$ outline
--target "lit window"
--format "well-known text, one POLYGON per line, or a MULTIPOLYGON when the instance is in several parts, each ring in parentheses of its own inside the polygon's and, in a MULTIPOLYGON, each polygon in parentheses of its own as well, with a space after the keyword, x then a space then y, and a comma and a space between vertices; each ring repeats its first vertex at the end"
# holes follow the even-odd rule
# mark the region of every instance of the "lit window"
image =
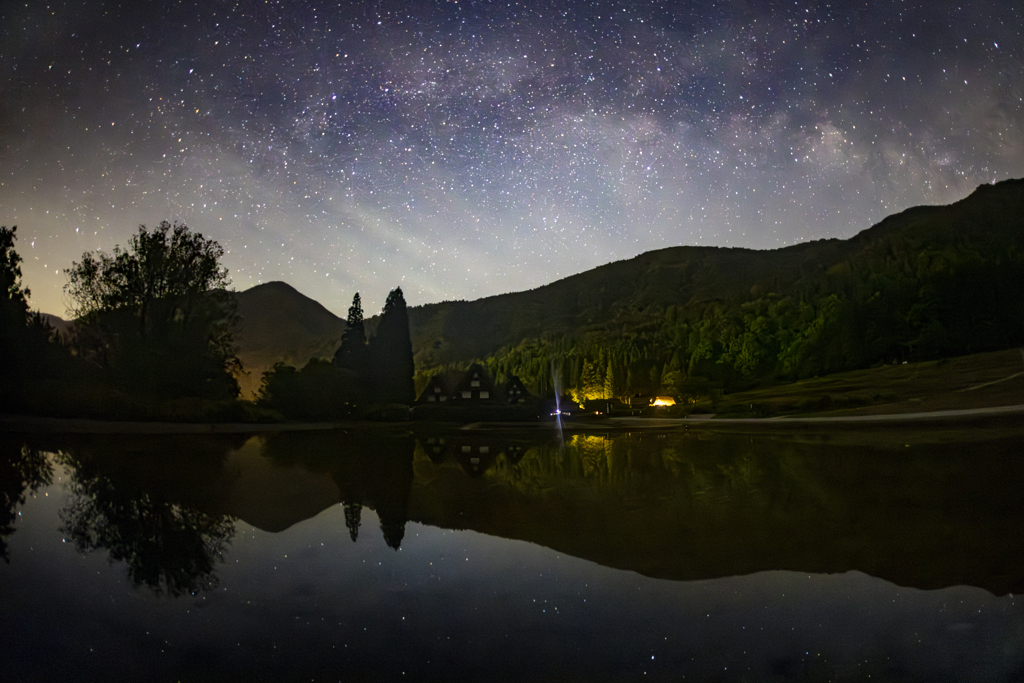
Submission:
POLYGON ((470 391, 463 391, 462 394, 462 398, 464 399, 468 399, 472 398, 472 392, 470 391))
POLYGON ((471 446, 465 445, 461 447, 461 452, 464 453, 470 453, 471 451, 471 446))
POLYGON ((479 387, 480 385, 480 381, 476 379, 475 379, 471 381, 471 387, 479 387))
POLYGON ((479 449, 480 454, 489 454, 489 446, 480 446, 479 449))
POLYGON ((480 391, 480 398, 483 399, 488 399, 489 397, 489 392, 487 391, 480 391))

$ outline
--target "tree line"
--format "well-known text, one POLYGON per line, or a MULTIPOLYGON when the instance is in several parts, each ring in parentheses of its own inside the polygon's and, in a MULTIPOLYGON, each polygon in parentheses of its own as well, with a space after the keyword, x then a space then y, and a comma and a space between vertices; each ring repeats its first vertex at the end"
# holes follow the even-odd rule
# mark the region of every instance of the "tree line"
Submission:
POLYGON ((312 359, 301 369, 279 363, 264 375, 258 402, 291 417, 314 419, 328 419, 365 413, 367 406, 373 406, 371 416, 382 418, 402 418, 407 412, 399 406, 409 406, 415 399, 413 381, 414 367, 407 308, 401 288, 396 288, 389 293, 379 319, 375 335, 367 337, 360 294, 355 294, 346 319, 347 324, 338 348, 332 360, 312 359))
POLYGON ((219 264, 224 250, 215 242, 189 230, 186 225, 163 222, 150 231, 141 225, 124 248, 117 246, 112 253, 87 252, 66 271, 67 283, 64 289, 74 321, 73 333, 66 336, 51 327, 41 314, 28 312, 29 291, 21 286, 20 257, 15 250, 16 228, 0 228, 0 274, 5 290, 0 309, 3 320, 0 345, 17 370, 3 377, 4 410, 67 416, 147 418, 157 417, 245 419, 244 408, 235 401, 239 389, 235 374, 241 370, 231 335, 237 320, 227 270, 219 264))
MULTIPOLYGON (((381 418, 410 404, 432 375, 480 360, 498 381, 515 374, 538 396, 568 395, 578 401, 648 395, 700 398, 726 391, 883 364, 932 359, 1024 345, 1024 252, 1020 245, 1024 181, 1010 181, 982 189, 956 206, 911 209, 846 242, 821 243, 819 267, 790 266, 790 276, 779 278, 759 260, 746 259, 759 275, 739 287, 705 289, 726 294, 684 300, 662 283, 652 292, 626 289, 608 305, 580 309, 579 296, 567 290, 550 301, 536 298, 523 310, 565 322, 556 333, 537 328, 490 351, 433 355, 431 349, 449 343, 458 349, 472 332, 497 338, 523 313, 507 302, 461 321, 445 341, 442 326, 425 335, 414 367, 409 316, 401 289, 390 292, 374 334, 368 335, 359 294, 355 294, 334 359, 313 359, 301 369, 280 365, 265 375, 257 405, 237 401, 239 364, 231 334, 238 319, 220 246, 180 224, 161 223, 153 231, 141 226, 125 248, 108 253, 86 253, 66 271, 76 330, 73 340, 59 340, 40 315, 29 311, 13 229, 0 228, 0 348, 10 367, 0 378, 0 410, 133 417, 167 415, 184 419, 260 419, 262 413, 309 419, 328 419, 376 411, 381 418)), ((595 271, 587 292, 601 291, 601 276, 595 271)))
POLYGON ((406 306, 400 287, 389 294, 375 335, 367 340, 358 292, 349 313, 349 324, 333 363, 316 359, 300 370, 280 365, 264 375, 262 392, 255 404, 239 401, 238 375, 243 371, 233 337, 239 318, 220 244, 183 225, 164 221, 151 230, 142 225, 123 248, 117 245, 111 253, 87 252, 65 272, 74 332, 69 336, 60 335, 40 313, 29 311, 29 290, 22 285, 21 258, 15 248, 16 228, 0 227, 0 352, 8 363, 8 371, 0 375, 0 411, 125 419, 239 420, 342 417, 375 405, 413 403, 413 364, 406 306))
MULTIPOLYGON (((481 360, 495 376, 517 375, 533 391, 541 395, 567 394, 578 401, 653 394, 695 399, 733 390, 885 364, 935 359, 1024 345, 1024 250, 1004 240, 971 240, 963 234, 933 237, 893 232, 821 271, 784 286, 761 282, 742 295, 681 303, 653 303, 641 311, 630 310, 600 325, 581 326, 574 332, 533 336, 503 347, 481 360)), ((449 364, 423 364, 416 378, 419 383, 449 364)))

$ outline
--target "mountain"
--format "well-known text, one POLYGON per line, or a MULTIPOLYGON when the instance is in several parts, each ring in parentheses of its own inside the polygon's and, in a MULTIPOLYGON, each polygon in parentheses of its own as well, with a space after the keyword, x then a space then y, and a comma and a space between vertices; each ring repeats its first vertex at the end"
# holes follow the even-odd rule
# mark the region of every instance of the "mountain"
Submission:
POLYGON ((65 320, 55 314, 40 313, 43 320, 53 329, 57 336, 62 342, 66 343, 73 339, 75 332, 75 326, 74 322, 65 320))
POLYGON ((241 322, 234 337, 247 375, 240 380, 243 397, 250 398, 259 388, 263 372, 272 368, 275 363, 281 362, 301 368, 310 358, 332 357, 337 348, 346 325, 344 320, 336 316, 316 301, 302 294, 286 283, 276 281, 256 286, 235 294, 241 322))
POLYGON ((751 299, 768 292, 796 295, 821 287, 828 271, 859 256, 870 257, 873 249, 891 247, 894 237, 914 248, 961 246, 966 243, 990 251, 1020 246, 1024 235, 1024 179, 981 186, 968 197, 952 205, 914 207, 888 218, 847 240, 826 239, 773 250, 682 246, 647 252, 632 259, 614 262, 532 290, 469 301, 447 302, 409 308, 418 368, 485 357, 526 340, 562 335, 580 335, 588 332, 619 333, 626 327, 639 328, 670 306, 685 307, 719 300, 751 299))
POLYGON ((678 247, 658 250, 596 268, 529 291, 464 302, 446 302, 409 309, 419 383, 434 371, 480 359, 496 374, 517 374, 532 390, 547 394, 556 386, 580 400, 639 394, 706 395, 707 381, 731 391, 762 382, 813 376, 887 363, 962 355, 1024 344, 1024 190, 1024 179, 980 186, 968 197, 951 205, 915 207, 894 215, 847 240, 828 239, 767 251, 732 248, 678 247))
MULTIPOLYGON (((685 393, 687 381, 703 378, 732 389, 766 379, 804 377, 885 363, 958 355, 1024 344, 1024 212, 1024 179, 979 186, 969 197, 950 205, 914 207, 887 218, 851 238, 821 240, 774 250, 682 246, 663 249, 605 265, 531 290, 468 301, 451 301, 408 308, 418 381, 441 368, 483 360, 494 374, 518 374, 532 390, 549 394, 554 384, 580 394, 685 393)), ((249 376, 243 384, 248 393, 258 388, 261 373, 279 360, 300 368, 312 357, 332 357, 345 322, 286 284, 275 281, 237 294, 244 329, 236 336, 249 376)))

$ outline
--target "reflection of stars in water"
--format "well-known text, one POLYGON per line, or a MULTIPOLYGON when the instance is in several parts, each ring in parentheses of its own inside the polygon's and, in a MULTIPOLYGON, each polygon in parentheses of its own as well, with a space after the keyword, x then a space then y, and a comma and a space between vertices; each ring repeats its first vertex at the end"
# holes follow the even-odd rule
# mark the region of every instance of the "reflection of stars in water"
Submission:
POLYGON ((640 6, 601 0, 580 6, 554 2, 518 6, 452 3, 412 6, 387 2, 336 7, 282 3, 192 4, 4 10, 6 53, 0 57, 0 174, 0 219, 19 226, 27 282, 43 308, 60 312, 61 271, 84 251, 124 243, 136 223, 178 218, 223 243, 237 287, 284 278, 341 314, 357 288, 372 311, 399 280, 411 302, 471 297, 534 286, 563 275, 661 246, 688 244, 773 247, 818 237, 847 236, 908 204, 956 200, 979 183, 1024 173, 1020 11, 1009 2, 981 9, 948 3, 870 7, 800 3, 763 9, 711 8, 702 3, 640 6))

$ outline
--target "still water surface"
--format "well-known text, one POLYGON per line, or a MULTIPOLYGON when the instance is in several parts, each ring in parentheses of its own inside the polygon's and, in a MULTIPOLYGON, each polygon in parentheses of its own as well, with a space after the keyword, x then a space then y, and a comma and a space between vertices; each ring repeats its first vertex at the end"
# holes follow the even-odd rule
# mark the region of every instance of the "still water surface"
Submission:
POLYGON ((1012 681, 1024 676, 1024 514, 1021 436, 884 433, 790 437, 696 434, 556 434, 541 432, 470 433, 427 429, 417 433, 283 434, 267 437, 1 437, 0 542, 0 680, 479 680, 1012 681))

